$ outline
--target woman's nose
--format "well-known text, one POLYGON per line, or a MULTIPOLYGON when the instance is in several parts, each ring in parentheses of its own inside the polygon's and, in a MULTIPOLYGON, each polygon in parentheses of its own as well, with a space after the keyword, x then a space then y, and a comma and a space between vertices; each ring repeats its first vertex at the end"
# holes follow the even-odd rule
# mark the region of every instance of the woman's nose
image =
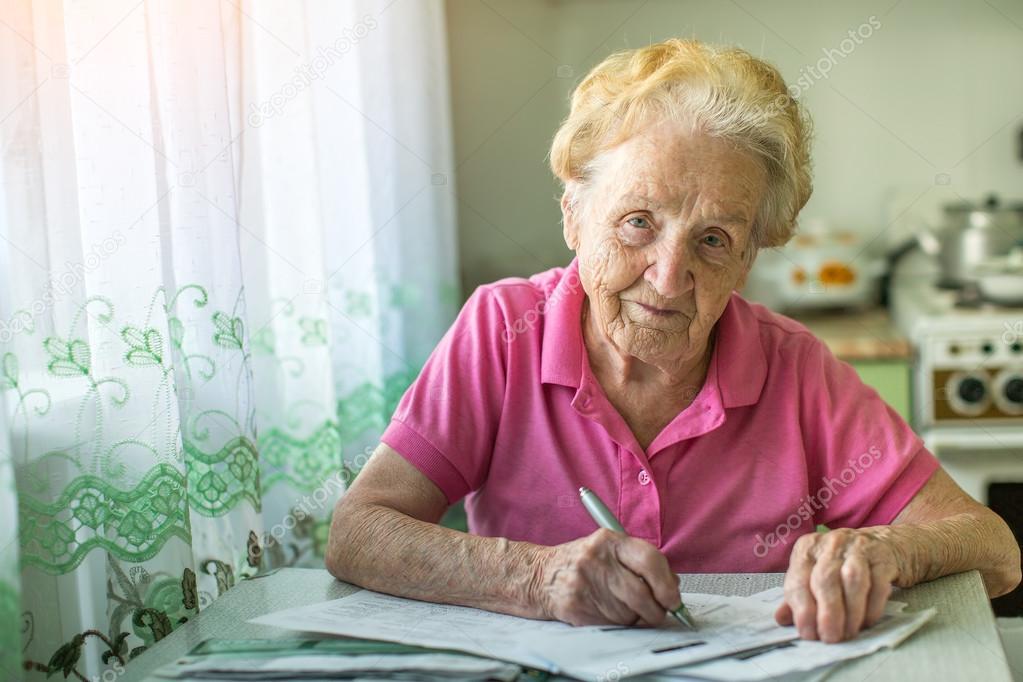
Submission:
POLYGON ((693 276, 688 264, 690 258, 680 249, 665 253, 657 254, 652 262, 648 265, 644 278, 653 286, 660 296, 669 299, 676 298, 686 293, 693 288, 693 276))

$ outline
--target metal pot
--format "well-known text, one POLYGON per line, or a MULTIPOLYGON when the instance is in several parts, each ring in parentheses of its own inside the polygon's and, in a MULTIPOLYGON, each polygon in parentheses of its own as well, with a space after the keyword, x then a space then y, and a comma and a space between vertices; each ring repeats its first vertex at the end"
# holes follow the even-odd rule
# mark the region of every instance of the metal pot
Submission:
POLYGON ((940 287, 958 288, 973 280, 971 273, 975 268, 991 259, 1007 255, 1011 248, 1023 239, 1023 204, 1002 205, 996 196, 990 195, 982 205, 966 202, 949 204, 944 207, 944 218, 942 226, 936 231, 921 229, 916 238, 925 252, 936 257, 941 267, 940 287))
POLYGON ((1023 245, 1017 245, 1012 248, 1007 256, 991 259, 974 268, 971 272, 971 279, 975 280, 978 291, 982 300, 1004 306, 1018 306, 1023 305, 1023 245))

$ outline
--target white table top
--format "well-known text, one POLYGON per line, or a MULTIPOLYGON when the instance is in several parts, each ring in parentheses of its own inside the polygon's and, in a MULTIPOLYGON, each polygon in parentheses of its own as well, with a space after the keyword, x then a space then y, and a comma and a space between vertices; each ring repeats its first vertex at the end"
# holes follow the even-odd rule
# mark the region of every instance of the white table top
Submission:
MULTIPOLYGON (((908 603, 908 611, 935 606, 938 614, 916 634, 892 652, 887 650, 844 664, 827 679, 839 682, 899 682, 955 680, 982 680, 986 682, 1013 682, 994 618, 979 573, 974 571, 944 578, 896 592, 898 600, 908 603)), ((213 638, 239 639, 254 638, 270 639, 302 637, 302 633, 245 622, 250 618, 284 609, 346 596, 359 588, 335 580, 325 570, 288 568, 258 578, 242 581, 209 607, 129 664, 120 682, 144 680, 151 671, 184 655, 203 640, 213 638)), ((682 590, 689 592, 747 595, 782 584, 783 573, 769 574, 707 574, 682 576, 682 590)))

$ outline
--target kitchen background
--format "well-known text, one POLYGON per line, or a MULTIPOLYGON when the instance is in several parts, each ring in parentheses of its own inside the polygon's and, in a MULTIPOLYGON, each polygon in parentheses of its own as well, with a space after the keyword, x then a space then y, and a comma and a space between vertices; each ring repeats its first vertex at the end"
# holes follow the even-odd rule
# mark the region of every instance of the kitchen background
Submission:
MULTIPOLYGON (((677 36, 739 46, 774 63, 809 110, 815 125, 815 192, 801 215, 801 236, 780 252, 762 252, 744 294, 802 320, 910 421, 961 486, 1002 514, 1023 538, 1023 273, 1018 256, 1006 259, 1023 228, 1023 85, 1015 71, 1023 61, 1023 1, 890 0, 849 3, 792 0, 767 3, 657 0, 447 0, 457 186, 460 275, 464 296, 481 283, 561 265, 571 259, 560 232, 559 187, 545 164, 550 139, 567 110, 569 94, 586 72, 612 51, 677 36)), ((1010 650, 1023 652, 1023 629, 1018 618, 1001 620, 1010 650)), ((1023 613, 1023 589, 994 602, 1000 616, 1023 613)))
POLYGON ((463 291, 502 276, 530 273, 567 262, 569 255, 561 238, 558 187, 545 163, 549 142, 567 109, 568 96, 579 79, 612 51, 678 36, 737 45, 776 64, 791 87, 809 79, 799 94, 815 121, 815 190, 802 215, 804 222, 819 219, 863 235, 880 250, 903 235, 912 216, 933 214, 942 203, 996 192, 1008 199, 1023 196, 1023 164, 1019 161, 1023 88, 1014 68, 1023 63, 1023 3, 1009 0, 891 0, 850 3, 785 0, 774 2, 691 2, 672 0, 447 0, 447 12, 459 208, 459 243, 463 291), (824 79, 812 76, 821 59, 832 62, 824 79), (850 50, 848 32, 866 35, 850 50))

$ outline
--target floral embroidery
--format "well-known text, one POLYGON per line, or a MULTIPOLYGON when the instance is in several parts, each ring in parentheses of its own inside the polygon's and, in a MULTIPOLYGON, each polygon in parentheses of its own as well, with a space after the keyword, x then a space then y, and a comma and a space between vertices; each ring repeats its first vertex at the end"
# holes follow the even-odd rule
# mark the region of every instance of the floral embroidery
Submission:
POLYGON ((219 516, 228 512, 242 499, 248 500, 257 511, 262 507, 259 492, 259 474, 257 462, 258 453, 255 447, 246 437, 238 437, 226 443, 218 452, 206 453, 193 442, 185 441, 184 445, 186 461, 189 462, 187 488, 190 506, 196 511, 206 516, 219 516))
MULTIPOLYGON (((106 553, 108 621, 39 651, 34 624, 43 614, 19 608, 17 590, 0 579, 0 616, 23 614, 23 647, 0 638, 0 664, 20 667, 18 651, 32 651, 21 668, 81 678, 85 649, 95 652, 105 665, 125 665, 242 579, 284 565, 321 565, 330 526, 330 508, 312 514, 300 507, 290 508, 296 524, 284 538, 271 537, 263 528, 250 529, 216 554, 167 572, 166 564, 179 560, 163 551, 170 542, 191 544, 194 525, 231 515, 231 524, 262 508, 263 498, 285 483, 278 495, 309 494, 338 474, 348 480, 354 475, 342 456, 348 447, 360 450, 388 423, 392 411, 416 373, 412 367, 375 381, 357 383, 334 402, 302 398, 281 406, 280 414, 268 415, 257 437, 250 349, 285 382, 303 381, 330 362, 330 343, 342 343, 348 332, 331 325, 322 310, 299 310, 290 300, 277 301, 279 320, 249 334, 240 289, 232 306, 197 284, 185 284, 170 296, 159 286, 147 306, 126 318, 106 297, 94 296, 79 304, 68 325, 31 341, 44 359, 27 374, 21 358, 34 357, 12 348, 0 351, 0 384, 15 425, 18 527, 21 563, 55 576, 75 571, 93 550, 106 553), (118 428, 128 410, 153 415, 153 423, 134 436, 118 428), (73 425, 58 424, 54 387, 77 384, 61 408, 73 425), (37 436, 51 425, 67 435, 68 444, 53 448, 37 436), (239 399, 235 405, 202 403, 211 389, 239 399), (71 474, 52 478, 54 467, 71 474), (146 570, 159 562, 161 571, 146 570)), ((373 314, 379 302, 367 292, 350 290, 344 295, 345 309, 356 318, 373 314)), ((410 307, 422 301, 418 292, 407 287, 383 285, 388 306, 410 307)))
POLYGON ((148 328, 144 330, 130 326, 122 328, 121 336, 129 348, 125 355, 125 361, 132 365, 138 366, 153 365, 162 365, 163 340, 159 332, 153 328, 148 328))
POLYGON ((165 490, 172 497, 184 489, 184 476, 171 465, 160 465, 152 469, 132 490, 120 490, 101 478, 86 475, 75 479, 54 502, 48 504, 25 494, 19 495, 19 529, 22 562, 54 574, 64 573, 75 568, 89 551, 97 547, 122 560, 141 562, 155 555, 170 537, 179 537, 187 542, 191 540, 186 511, 180 505, 170 506, 168 498, 154 503, 153 490, 165 490))
POLYGON ((216 328, 213 339, 216 344, 225 348, 236 349, 242 349, 243 324, 241 319, 237 317, 232 317, 222 312, 217 311, 213 316, 213 322, 216 328))
POLYGON ((327 345, 327 323, 325 319, 317 318, 304 317, 299 319, 299 324, 302 330, 301 343, 307 346, 327 345))

